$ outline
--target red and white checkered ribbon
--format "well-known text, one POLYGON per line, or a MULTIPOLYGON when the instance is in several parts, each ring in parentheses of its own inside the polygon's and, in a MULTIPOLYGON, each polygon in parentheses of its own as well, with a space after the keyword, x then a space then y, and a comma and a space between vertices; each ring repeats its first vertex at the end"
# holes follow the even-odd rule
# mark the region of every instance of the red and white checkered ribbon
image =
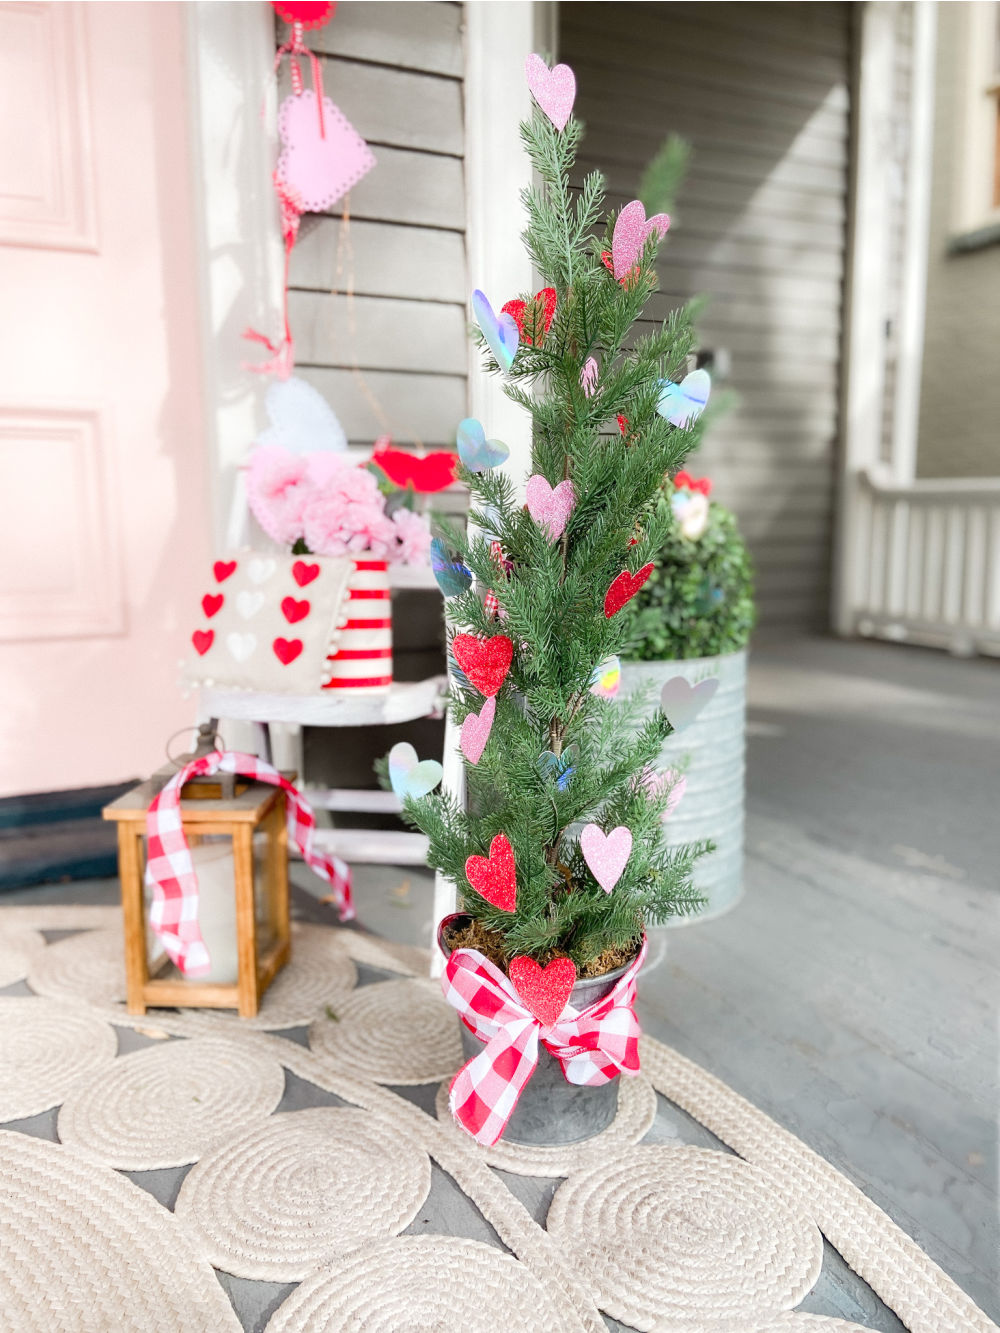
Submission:
POLYGON ((450 954, 441 983, 445 997, 485 1048, 458 1072, 451 1084, 449 1104, 455 1119, 479 1142, 490 1147, 499 1140, 538 1061, 539 1040, 560 1063, 568 1083, 598 1087, 621 1073, 633 1075, 639 1071, 639 1024, 634 1012, 637 975, 646 957, 646 939, 638 956, 608 994, 580 1012, 568 1004, 555 1024, 547 1028, 525 1007, 509 978, 477 950, 460 949, 450 954))
POLYGON ((331 884, 342 921, 355 917, 352 900, 350 868, 340 858, 312 849, 315 820, 312 810, 293 785, 271 766, 252 755, 216 751, 192 761, 172 777, 150 804, 147 814, 147 848, 146 883, 153 893, 149 922, 171 960, 184 976, 204 976, 210 968, 209 954, 202 937, 198 919, 199 896, 197 878, 182 825, 180 795, 182 786, 195 776, 220 772, 236 774, 279 787, 285 792, 288 832, 313 870, 331 884))
MULTIPOLYGON (((500 611, 499 602, 495 592, 491 586, 487 591, 484 601, 484 609, 490 618, 498 618, 500 611)), ((501 572, 505 572, 504 557, 501 543, 494 539, 490 544, 490 556, 501 572)))

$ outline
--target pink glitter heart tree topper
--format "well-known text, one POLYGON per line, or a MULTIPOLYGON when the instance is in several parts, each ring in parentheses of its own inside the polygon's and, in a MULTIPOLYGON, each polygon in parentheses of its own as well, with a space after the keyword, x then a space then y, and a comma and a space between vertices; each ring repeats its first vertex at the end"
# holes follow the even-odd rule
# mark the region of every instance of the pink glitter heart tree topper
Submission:
POLYGON ((564 64, 557 65, 550 70, 539 55, 531 54, 526 59, 525 72, 528 88, 537 103, 558 131, 563 130, 571 114, 576 92, 576 81, 572 69, 564 64))

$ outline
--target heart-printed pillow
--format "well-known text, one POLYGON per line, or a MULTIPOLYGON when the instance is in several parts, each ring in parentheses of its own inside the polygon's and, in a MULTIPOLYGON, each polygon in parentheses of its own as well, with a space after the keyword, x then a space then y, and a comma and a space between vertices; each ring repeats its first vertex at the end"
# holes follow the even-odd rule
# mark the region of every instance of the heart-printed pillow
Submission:
POLYGON ((488 857, 473 855, 467 858, 465 869, 468 881, 472 888, 490 904, 505 912, 513 912, 516 904, 516 870, 513 849, 505 834, 500 832, 492 840, 488 857))
POLYGON ((223 594, 205 594, 202 599, 202 608, 206 618, 211 619, 222 608, 225 599, 223 594))
POLYGON ((504 312, 497 316, 485 294, 477 288, 472 295, 473 313, 486 341, 498 364, 505 373, 510 370, 517 353, 520 337, 516 322, 510 314, 504 312))
POLYGON ((419 761, 414 747, 410 743, 400 742, 393 746, 388 755, 388 767, 390 782, 393 791, 401 801, 408 798, 419 799, 429 794, 441 782, 443 774, 442 764, 434 760, 419 761))
POLYGON ((533 959, 526 957, 515 957, 509 965, 509 977, 519 997, 543 1027, 552 1027, 565 1011, 577 978, 576 968, 570 958, 558 958, 551 961, 544 969, 533 959))
POLYGON ((503 464, 509 456, 509 447, 500 440, 487 440, 482 424, 476 418, 467 418, 460 422, 457 431, 457 444, 459 456, 463 464, 470 472, 481 473, 503 464))
POLYGON ((286 97, 279 110, 278 127, 283 146, 274 174, 293 194, 302 212, 322 212, 331 207, 375 166, 375 158, 367 144, 329 98, 324 96, 322 129, 315 92, 308 90, 286 97))
POLYGON ((702 710, 710 703, 719 686, 719 678, 707 678, 693 686, 682 676, 676 676, 668 680, 661 689, 660 703, 661 709, 675 731, 681 731, 691 724, 702 710))

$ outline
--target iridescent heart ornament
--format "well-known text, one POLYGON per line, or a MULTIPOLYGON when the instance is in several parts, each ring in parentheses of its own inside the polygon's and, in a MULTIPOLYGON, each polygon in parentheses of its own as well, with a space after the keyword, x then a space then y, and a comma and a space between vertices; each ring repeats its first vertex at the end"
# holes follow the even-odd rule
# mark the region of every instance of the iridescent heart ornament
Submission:
POLYGON ((526 957, 516 957, 511 962, 508 970, 510 979, 520 999, 543 1027, 552 1027, 564 1013, 577 978, 576 968, 570 958, 554 958, 544 969, 533 959, 526 957))
POLYGON ((621 662, 618 656, 614 655, 603 662, 596 668, 590 679, 590 692, 599 698, 612 699, 617 695, 621 682, 621 662))
POLYGON ((536 102, 558 131, 562 132, 571 115, 576 93, 576 80, 572 69, 564 64, 558 64, 550 70, 541 56, 533 53, 525 59, 525 74, 528 87, 536 102))
POLYGON ((701 712, 712 700, 719 686, 719 678, 707 678, 693 686, 682 676, 676 676, 667 681, 661 690, 660 703, 661 709, 675 731, 681 731, 691 724, 701 712))
POLYGON ((464 756, 471 765, 477 765, 483 753, 491 732, 496 710, 496 697, 489 697, 485 702, 479 713, 470 712, 463 721, 460 732, 460 747, 464 756))
POLYGON ((408 798, 419 799, 429 794, 441 782, 443 774, 442 764, 434 760, 419 761, 414 747, 405 741, 392 746, 388 756, 388 769, 391 787, 401 801, 408 798))
POLYGON ((636 200, 623 207, 616 220, 612 244, 612 270, 615 278, 620 281, 629 274, 641 258, 647 241, 655 233, 661 240, 670 226, 670 218, 666 213, 657 214, 647 219, 642 201, 636 200))
POLYGON ((514 854, 510 842, 502 831, 492 839, 488 857, 472 855, 467 858, 465 869, 468 882, 477 893, 493 906, 504 912, 513 912, 516 904, 516 870, 514 854))
POLYGON ((433 574, 439 588, 446 598, 451 598, 468 591, 472 583, 472 573, 440 538, 433 538, 430 544, 430 561, 433 574))
POLYGON ((604 616, 609 619, 618 613, 639 591, 653 572, 654 566, 653 562, 649 562, 634 574, 624 569, 612 582, 606 593, 604 601, 604 616))
POLYGON ((498 364, 505 373, 510 370, 517 353, 520 337, 516 322, 510 314, 502 313, 498 316, 494 311, 488 299, 481 290, 477 289, 473 292, 472 301, 473 313, 486 341, 498 364))
POLYGON ((610 893, 619 881, 632 851, 633 839, 631 831, 626 826, 617 826, 608 835, 596 824, 590 823, 581 832, 579 844, 586 864, 605 893, 610 893))
POLYGON ((470 472, 481 473, 503 464, 509 458, 509 447, 501 441, 486 438, 485 431, 481 423, 476 418, 466 418, 459 424, 456 437, 459 456, 463 464, 470 472))
POLYGON ((575 505, 575 494, 572 482, 568 479, 560 482, 553 488, 545 477, 535 473, 527 481, 525 494, 528 512, 536 524, 545 531, 550 541, 556 541, 562 534, 575 505))
POLYGON ((677 427, 684 428, 693 424, 705 409, 710 395, 711 381, 709 373, 701 368, 689 373, 679 384, 667 380, 663 380, 656 411, 677 427))
POLYGON ((579 751, 577 745, 569 745, 559 756, 551 750, 546 750, 541 753, 537 762, 540 773, 547 780, 553 780, 560 793, 567 789, 577 762, 579 751))

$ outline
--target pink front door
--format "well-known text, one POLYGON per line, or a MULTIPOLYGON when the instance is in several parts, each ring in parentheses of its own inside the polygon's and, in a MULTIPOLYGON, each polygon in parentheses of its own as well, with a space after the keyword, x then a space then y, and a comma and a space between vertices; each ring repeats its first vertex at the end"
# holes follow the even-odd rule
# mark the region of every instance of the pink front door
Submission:
POLYGON ((176 681, 209 558, 208 480, 200 376, 199 321, 183 3, 37 3, 0 1, 0 795, 108 783, 145 773, 160 764, 167 735, 192 720, 194 703, 181 697, 176 681))

